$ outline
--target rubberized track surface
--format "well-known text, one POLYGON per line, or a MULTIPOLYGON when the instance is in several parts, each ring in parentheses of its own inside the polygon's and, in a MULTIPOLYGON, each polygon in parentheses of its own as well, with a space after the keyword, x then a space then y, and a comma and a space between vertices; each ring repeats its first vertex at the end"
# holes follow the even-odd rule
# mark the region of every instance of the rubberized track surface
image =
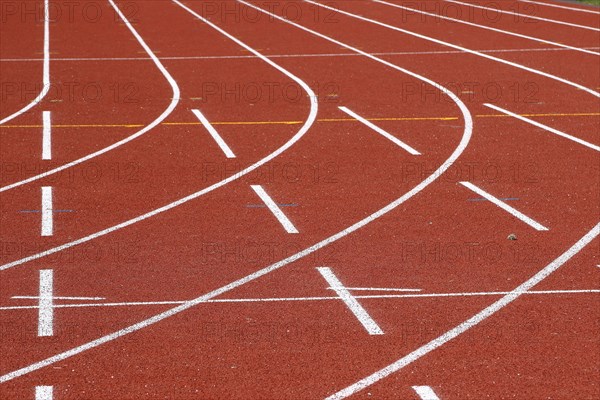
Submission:
POLYGON ((312 399, 317 398, 434 399, 600 399, 600 93, 600 10, 571 3, 514 1, 468 3, 451 1, 238 2, 234 1, 1 1, 0 77, 0 399, 312 399))

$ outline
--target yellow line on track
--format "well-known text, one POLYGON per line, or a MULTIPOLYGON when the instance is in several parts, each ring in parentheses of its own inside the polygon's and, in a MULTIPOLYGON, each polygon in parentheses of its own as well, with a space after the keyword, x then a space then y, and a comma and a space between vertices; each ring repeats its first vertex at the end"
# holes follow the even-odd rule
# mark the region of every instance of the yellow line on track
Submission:
MULTIPOLYGON (((211 122, 212 125, 294 125, 303 124, 305 121, 221 121, 211 122)), ((57 124, 52 126, 54 128, 141 128, 146 125, 140 124, 57 124)), ((451 121, 459 120, 459 117, 390 117, 386 118, 368 118, 369 121, 451 121)), ((600 113, 554 113, 552 114, 520 114, 520 116, 527 117, 579 117, 600 116, 600 113)), ((0 129, 7 129, 42 128, 42 125, 34 124, 28 125, 0 125, 0 129)), ((160 125, 169 126, 178 126, 201 125, 201 122, 165 122, 160 125)), ((359 122, 351 118, 335 118, 333 119, 317 119, 317 122, 359 122)), ((506 118, 511 116, 503 114, 483 114, 474 116, 477 118, 506 118)))

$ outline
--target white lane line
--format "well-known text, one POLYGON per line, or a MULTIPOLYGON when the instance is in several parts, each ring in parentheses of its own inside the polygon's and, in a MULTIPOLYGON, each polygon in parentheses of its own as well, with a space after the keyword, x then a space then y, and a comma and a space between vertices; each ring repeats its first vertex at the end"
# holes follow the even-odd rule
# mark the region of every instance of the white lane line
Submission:
POLYGON ((296 228, 283 212, 266 192, 260 185, 251 185, 251 187, 260 198, 274 215, 287 232, 288 233, 296 234, 299 233, 296 228))
POLYGON ((53 400, 53 386, 37 386, 35 392, 35 400, 53 400))
POLYGON ((318 267, 317 269, 330 286, 360 322, 370 335, 384 335, 383 331, 362 306, 356 299, 343 285, 335 275, 331 269, 327 267, 318 267))
POLYGON ((502 10, 498 8, 493 8, 481 6, 470 3, 465 3, 460 1, 454 0, 444 0, 451 3, 453 3, 468 6, 475 8, 496 12, 502 14, 517 16, 517 17, 525 19, 532 19, 551 23, 569 26, 578 28, 600 32, 600 29, 586 25, 582 25, 556 20, 533 16, 533 15, 518 13, 511 11, 502 10))
POLYGON ((525 117, 519 115, 494 105, 487 103, 483 104, 490 108, 515 118, 533 125, 555 134, 562 137, 583 145, 596 151, 600 151, 600 146, 595 145, 588 142, 555 129, 525 117))
MULTIPOLYGON (((98 301, 105 300, 105 298, 103 297, 78 297, 54 296, 53 299, 56 300, 67 300, 76 301, 74 300, 83 301, 98 301)), ((12 296, 11 299, 39 299, 39 296, 12 296)))
POLYGON ((385 288, 365 287, 346 287, 346 289, 356 291, 385 291, 406 292, 418 292, 422 291, 422 289, 402 288, 385 288))
POLYGON ((52 187, 47 187, 45 186, 41 188, 41 236, 53 236, 53 194, 52 187))
POLYGON ((421 399, 422 400, 440 400, 438 396, 436 394, 431 387, 427 386, 412 386, 412 387, 421 399))
POLYGON ((236 156, 227 144, 222 138, 219 134, 210 123, 206 117, 197 109, 191 110, 204 126, 209 133, 221 149, 225 154, 227 158, 235 158, 236 156))
POLYGON ((563 44, 534 37, 500 29, 474 23, 459 19, 449 17, 439 14, 435 14, 419 10, 414 8, 404 7, 400 5, 380 0, 373 0, 374 2, 397 8, 417 13, 451 21, 470 26, 478 27, 479 28, 500 33, 529 40, 547 44, 593 55, 600 55, 600 53, 576 47, 563 44))
MULTIPOLYGON (((480 52, 427 36, 410 31, 391 25, 358 15, 354 14, 310 0, 303 0, 307 3, 345 15, 399 32, 448 47, 456 49, 474 55, 501 63, 561 82, 591 94, 596 97, 600 98, 600 94, 596 91, 579 84, 542 71, 480 52)), ((242 0, 238 1, 253 7, 242 0)))
POLYGON ((51 160, 52 156, 51 131, 51 115, 50 111, 43 111, 42 116, 43 121, 42 140, 42 160, 51 160))
MULTIPOLYGON (((318 97, 310 87, 302 80, 243 42, 228 33, 182 4, 177 3, 183 8, 200 20, 265 62, 295 82, 305 91, 310 103, 310 110, 306 120, 294 136, 272 153, 240 171, 212 185, 149 212, 81 238, 47 250, 14 261, 0 266, 0 271, 15 267, 34 260, 39 259, 90 241, 127 227, 177 207, 202 196, 241 178, 274 159, 286 151, 305 135, 316 120, 318 109, 318 97)), ((469 113, 469 123, 472 130, 472 120, 469 113)))
POLYGON ((41 91, 35 99, 26 106, 12 114, 0 120, 0 125, 1 125, 13 119, 26 112, 39 103, 48 93, 51 85, 50 78, 50 55, 49 44, 50 38, 49 27, 50 19, 49 0, 44 0, 44 38, 43 51, 44 55, 43 62, 43 77, 42 82, 43 86, 41 91))
MULTIPOLYGON (((311 246, 288 257, 205 294, 144 320, 81 345, 0 376, 0 383, 6 382, 92 349, 153 325, 157 323, 194 307, 222 294, 265 276, 291 263, 315 252, 344 237, 349 235, 390 212, 413 197, 435 181, 449 169, 465 151, 471 139, 473 128, 472 115, 464 103, 451 91, 438 83, 324 35, 308 29, 245 2, 243 3, 274 18, 298 27, 326 40, 358 53, 398 71, 403 72, 437 88, 450 98, 460 110, 465 124, 460 142, 446 160, 431 174, 410 190, 389 204, 343 230, 311 246)), ((259 162, 235 175, 242 176, 280 154, 302 137, 305 131, 309 129, 316 118, 318 107, 318 99, 314 92, 301 80, 253 49, 244 44, 187 7, 177 1, 172 0, 195 16, 276 68, 297 82, 307 93, 311 101, 311 113, 305 125, 289 142, 277 151, 259 162)), ((174 207, 190 199, 190 195, 169 206, 151 212, 135 219, 62 246, 0 266, 0 271, 46 256, 106 234, 174 207)), ((212 188, 208 188, 191 195, 195 198, 212 188)), ((224 184, 237 177, 232 177, 212 186, 224 184)))
POLYGON ((108 0, 112 7, 140 44, 166 79, 170 85, 172 90, 172 97, 168 106, 163 113, 148 125, 135 133, 113 144, 81 158, 45 172, 31 177, 0 188, 0 193, 49 176, 82 163, 99 156, 123 145, 143 135, 161 123, 166 117, 170 115, 179 102, 180 95, 180 91, 176 82, 135 29, 116 5, 113 0, 108 0))
POLYGON ((42 337, 53 336, 53 313, 54 315, 53 306, 53 270, 39 270, 39 294, 38 327, 38 336, 42 337))
POLYGON ((565 9, 573 11, 588 13, 595 14, 600 14, 600 12, 595 10, 579 8, 564 6, 546 2, 541 2, 529 0, 516 0, 522 2, 536 4, 545 6, 558 8, 565 9))
POLYGON ((600 234, 600 223, 598 223, 571 247, 529 279, 520 285, 508 294, 457 326, 392 363, 368 376, 345 388, 328 397, 326 400, 339 400, 344 399, 395 373, 471 329, 498 312, 535 286, 544 280, 579 252, 600 234))
POLYGON ((365 125, 386 138, 413 155, 421 155, 418 151, 413 148, 387 132, 361 116, 350 110, 346 107, 340 105, 339 109, 365 125))
POLYGON ((502 201, 471 183, 470 182, 462 181, 461 184, 499 207, 512 215, 517 218, 539 231, 546 231, 549 229, 535 221, 502 201))
MULTIPOLYGON (((354 298, 359 299, 379 299, 383 300, 404 299, 433 298, 466 297, 490 297, 507 295, 514 292, 500 291, 498 292, 477 292, 455 293, 435 293, 413 294, 385 295, 355 295, 354 298)), ((190 300, 166 300, 164 301, 141 301, 119 302, 90 303, 72 304, 54 304, 54 308, 121 307, 153 306, 160 305, 179 305, 187 303, 190 300)), ((211 299, 204 302, 206 303, 265 303, 288 302, 338 301, 341 299, 337 296, 321 296, 319 297, 302 297, 280 298, 248 298, 226 299, 211 299)), ((580 290, 555 290, 533 291, 533 290, 517 293, 521 295, 548 295, 571 294, 600 294, 600 289, 584 289, 580 290)), ((30 306, 8 306, 0 307, 0 311, 35 309, 40 307, 36 305, 30 306)), ((62 297, 54 297, 54 299, 59 299, 62 297)))

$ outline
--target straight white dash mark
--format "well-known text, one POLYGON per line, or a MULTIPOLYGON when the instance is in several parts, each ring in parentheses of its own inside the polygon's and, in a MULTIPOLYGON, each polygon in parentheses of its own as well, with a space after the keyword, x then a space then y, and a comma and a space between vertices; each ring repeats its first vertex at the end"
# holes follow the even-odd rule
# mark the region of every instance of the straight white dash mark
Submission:
POLYGON ((277 219, 285 229, 287 233, 291 233, 295 234, 299 233, 297 229, 283 212, 272 199, 265 191, 260 185, 251 185, 252 188, 260 198, 265 204, 270 211, 274 214, 277 219))
POLYGON ((215 141, 221 149, 225 154, 227 158, 235 158, 236 156, 227 144, 212 125, 210 123, 206 117, 197 109, 191 110, 204 126, 215 141))

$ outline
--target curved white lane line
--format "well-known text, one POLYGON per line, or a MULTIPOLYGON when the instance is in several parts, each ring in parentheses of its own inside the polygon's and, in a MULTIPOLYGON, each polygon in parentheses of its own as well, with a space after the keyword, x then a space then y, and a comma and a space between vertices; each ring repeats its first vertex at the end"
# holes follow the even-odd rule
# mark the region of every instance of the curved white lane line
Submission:
POLYGON ((71 242, 62 245, 0 266, 1 271, 62 251, 116 231, 172 209, 206 194, 231 182, 238 179, 270 161, 281 154, 293 145, 305 134, 315 121, 318 109, 318 100, 317 96, 306 83, 282 67, 212 23, 177 1, 172 0, 177 4, 208 25, 230 39, 279 71, 294 81, 304 89, 310 99, 310 111, 307 120, 296 134, 287 142, 273 153, 244 169, 210 186, 171 203, 134 218, 71 242))
POLYGON ((373 2, 383 4, 388 6, 422 14, 463 24, 508 35, 551 45, 568 49, 593 55, 600 56, 600 52, 596 52, 559 43, 538 38, 513 32, 487 26, 478 24, 471 22, 431 13, 419 10, 380 0, 372 0, 373 2))
POLYGON ((589 30, 600 32, 599 28, 576 24, 563 21, 556 20, 533 16, 531 15, 521 14, 510 11, 500 10, 500 9, 481 6, 470 3, 465 3, 460 1, 452 0, 444 0, 448 2, 485 10, 492 11, 502 14, 512 15, 526 19, 532 19, 551 23, 574 27, 589 30))
POLYGON ((174 109, 177 105, 180 99, 180 90, 176 82, 160 61, 113 1, 114 0, 108 0, 111 5, 122 20, 167 80, 171 87, 173 92, 171 101, 168 107, 151 123, 134 134, 111 145, 88 155, 48 171, 6 186, 0 188, 0 193, 49 176, 87 161, 108 152, 129 142, 143 135, 161 123, 174 109))
POLYGON ((519 64, 463 47, 427 36, 423 35, 387 24, 368 18, 332 7, 310 0, 302 0, 308 3, 327 9, 334 11, 347 16, 377 25, 406 34, 436 43, 441 45, 459 50, 488 59, 508 65, 542 76, 564 83, 591 94, 596 97, 600 97, 600 93, 581 85, 554 75, 519 64))
MULTIPOLYGON (((433 173, 408 192, 383 208, 343 230, 287 258, 194 299, 183 303, 175 307, 135 324, 82 345, 4 375, 0 376, 0 383, 6 382, 66 359, 157 323, 231 290, 257 279, 283 267, 316 251, 354 232, 391 211, 424 189, 443 174, 458 158, 465 150, 471 138, 473 126, 472 116, 465 104, 451 91, 436 83, 424 77, 419 77, 425 82, 431 84, 449 96, 459 108, 465 121, 465 125, 460 143, 446 161, 433 173)), ((271 14, 272 16, 335 43, 342 43, 296 24, 271 14)), ((406 71, 401 68, 370 55, 370 58, 401 71, 406 71)), ((213 25, 177 1, 173 0, 199 18, 213 25)), ((361 51, 344 44, 346 48, 365 54, 361 51)), ((270 14, 264 10, 258 8, 256 9, 266 14, 270 14)), ((412 76, 420 76, 411 72, 407 71, 412 76)), ((221 32, 220 28, 214 27, 221 32)))
POLYGON ((499 300, 495 302, 459 325, 389 365, 363 379, 328 397, 327 400, 338 400, 346 398, 360 391, 382 379, 396 372, 472 328, 499 311, 511 303, 553 273, 600 234, 600 223, 597 223, 589 232, 580 239, 570 248, 529 279, 499 300))
POLYGON ((545 2, 541 2, 528 0, 516 0, 522 2, 536 4, 545 6, 558 8, 587 13, 598 14, 600 14, 600 12, 595 10, 578 8, 565 6, 558 5, 545 2))
POLYGON ((71 162, 23 180, 0 188, 0 192, 4 192, 48 176, 72 167, 115 149, 141 136, 162 122, 175 108, 179 102, 180 92, 176 82, 150 48, 112 0, 108 1, 133 35, 148 54, 154 63, 167 80, 173 91, 173 96, 169 105, 154 121, 142 129, 120 141, 116 142, 109 146, 71 162))
POLYGON ((0 125, 1 125, 13 119, 26 112, 36 105, 46 96, 49 91, 51 83, 50 80, 50 58, 49 43, 50 39, 49 26, 50 19, 49 10, 49 0, 45 0, 44 5, 44 45, 43 51, 44 55, 43 64, 43 86, 41 91, 33 101, 26 106, 12 114, 0 120, 0 125))

